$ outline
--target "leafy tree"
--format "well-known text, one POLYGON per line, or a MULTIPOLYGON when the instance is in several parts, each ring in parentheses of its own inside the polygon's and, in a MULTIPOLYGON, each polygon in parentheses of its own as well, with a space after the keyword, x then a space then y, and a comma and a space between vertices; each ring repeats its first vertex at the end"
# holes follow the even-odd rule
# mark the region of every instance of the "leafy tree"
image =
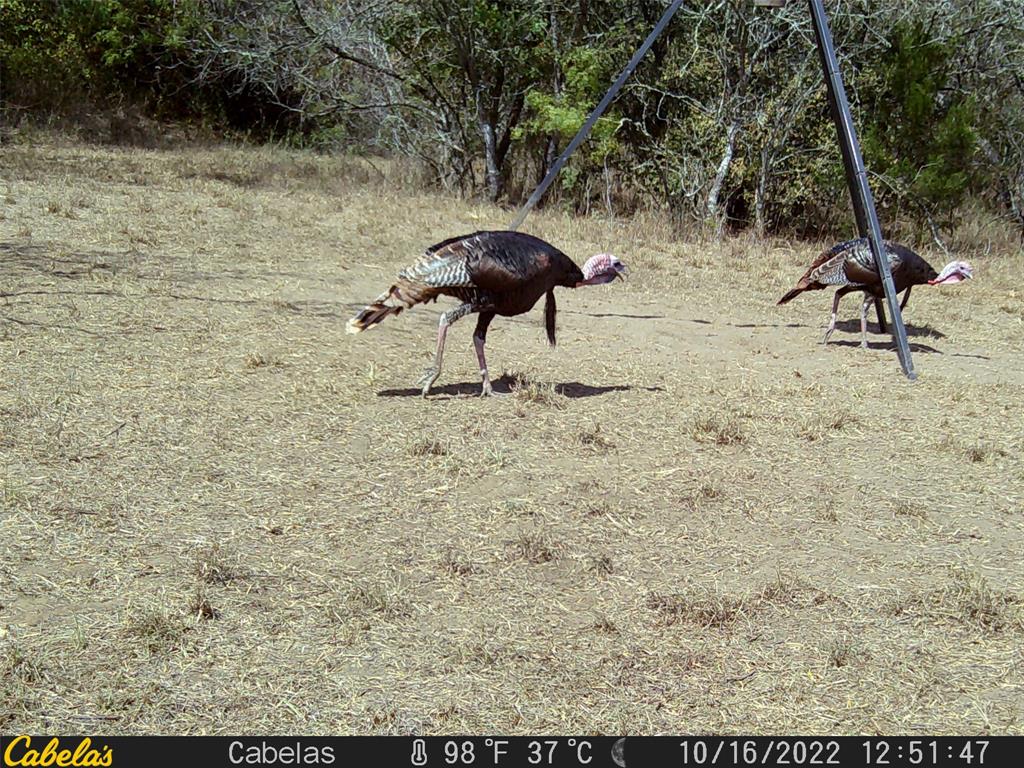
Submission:
POLYGON ((504 189, 506 164, 514 133, 521 119, 527 92, 551 67, 551 48, 547 44, 548 18, 542 0, 427 0, 400 5, 391 19, 386 40, 402 53, 413 87, 428 98, 458 142, 453 151, 461 153, 472 152, 475 144, 482 147, 488 198, 497 201, 504 189), (476 132, 477 142, 469 139, 476 132))
POLYGON ((198 0, 0 0, 0 65, 5 81, 5 101, 25 101, 31 106, 43 109, 74 109, 73 102, 117 93, 121 98, 144 99, 157 95, 163 85, 183 86, 184 78, 175 68, 187 30, 194 24, 199 10, 198 0))
POLYGON ((977 112, 973 98, 947 88, 955 50, 951 42, 937 40, 919 20, 898 25, 889 36, 889 48, 877 61, 878 83, 871 96, 870 107, 864 114, 869 119, 864 132, 864 148, 868 164, 889 182, 879 190, 879 201, 891 205, 907 200, 922 208, 927 218, 938 215, 949 219, 970 189, 975 166, 977 112))
MULTIPOLYGON (((398 153, 422 161, 438 184, 518 203, 542 177, 665 9, 667 0, 0 0, 0 117, 20 119, 27 114, 83 114, 95 104, 133 104, 164 118, 203 117, 210 125, 238 129, 256 140, 277 136, 345 151, 398 153)), ((643 204, 664 206, 683 223, 719 232, 752 226, 759 234, 782 230, 817 236, 828 230, 851 231, 848 198, 806 7, 798 2, 770 13, 744 0, 684 4, 569 165, 552 193, 582 211, 601 195, 609 211, 643 204)), ((832 27, 876 195, 888 230, 907 220, 930 225, 934 236, 971 199, 1008 212, 1024 231, 1024 4, 1017 0, 829 1, 832 27)))

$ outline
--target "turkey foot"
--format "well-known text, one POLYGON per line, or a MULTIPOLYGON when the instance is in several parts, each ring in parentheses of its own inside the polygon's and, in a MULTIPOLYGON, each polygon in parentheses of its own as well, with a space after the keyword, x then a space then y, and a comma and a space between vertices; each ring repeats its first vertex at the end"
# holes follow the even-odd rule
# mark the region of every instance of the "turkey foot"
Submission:
POLYGON ((416 382, 416 386, 422 387, 422 396, 427 398, 430 388, 438 378, 440 371, 436 365, 432 365, 425 369, 422 375, 416 382))
POLYGON ((483 380, 483 384, 480 397, 507 397, 512 393, 494 391, 491 384, 487 370, 483 369, 481 372, 483 380))

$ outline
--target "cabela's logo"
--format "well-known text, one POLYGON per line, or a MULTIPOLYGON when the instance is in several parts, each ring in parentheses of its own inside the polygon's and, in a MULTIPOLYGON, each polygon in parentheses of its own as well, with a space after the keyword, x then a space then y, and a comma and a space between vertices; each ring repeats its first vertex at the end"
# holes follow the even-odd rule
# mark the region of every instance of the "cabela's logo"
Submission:
POLYGON ((73 749, 61 747, 60 740, 56 737, 51 738, 41 750, 32 747, 31 737, 22 734, 10 741, 3 753, 4 766, 23 766, 31 768, 48 768, 53 765, 59 768, 77 768, 108 767, 112 765, 113 750, 108 746, 94 747, 90 738, 84 738, 73 749))

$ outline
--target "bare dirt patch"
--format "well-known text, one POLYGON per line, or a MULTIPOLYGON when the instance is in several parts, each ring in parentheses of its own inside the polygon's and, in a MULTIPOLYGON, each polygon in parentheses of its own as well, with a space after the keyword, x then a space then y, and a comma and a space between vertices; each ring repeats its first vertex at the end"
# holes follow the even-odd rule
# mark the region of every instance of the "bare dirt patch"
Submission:
POLYGON ((905 383, 885 335, 860 350, 856 300, 848 299, 832 346, 818 345, 830 298, 824 293, 773 306, 815 254, 815 244, 679 243, 656 219, 582 220, 544 211, 528 227, 577 258, 612 250, 632 267, 629 283, 561 294, 559 347, 546 347, 540 311, 492 325, 488 353, 508 399, 480 399, 470 320, 455 326, 436 396, 424 402, 413 384, 430 357, 440 304, 417 308, 360 337, 346 336, 343 323, 427 245, 458 233, 507 225, 508 212, 404 189, 397 169, 272 150, 133 151, 69 146, 7 146, 0 170, 0 698, 0 730, 32 732, 243 733, 687 732, 1024 733, 1024 630, 1022 622, 1024 340, 1019 287, 1022 253, 963 253, 976 264, 976 279, 956 288, 919 288, 906 312, 921 380, 905 383))

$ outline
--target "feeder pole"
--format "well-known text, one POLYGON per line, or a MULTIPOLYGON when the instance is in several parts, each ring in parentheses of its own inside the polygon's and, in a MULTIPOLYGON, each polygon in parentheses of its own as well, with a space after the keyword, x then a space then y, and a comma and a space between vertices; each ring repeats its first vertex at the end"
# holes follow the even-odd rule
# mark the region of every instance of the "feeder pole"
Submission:
MULTIPOLYGON (((827 19, 822 0, 808 0, 827 89, 830 110, 834 120, 858 230, 861 237, 867 239, 881 278, 892 316, 892 333, 903 371, 910 380, 916 379, 905 328, 903 323, 887 258, 876 211, 853 122, 827 19)), ((885 314, 882 301, 876 298, 874 302, 881 333, 886 331, 885 314)), ((782 8, 789 0, 752 0, 756 6, 782 8)))
MULTIPOLYGON (((910 380, 916 379, 908 341, 872 195, 851 114, 825 11, 822 0, 809 0, 814 29, 828 92, 829 104, 837 132, 858 229, 861 236, 867 238, 881 278, 891 317, 892 334, 903 371, 910 380)), ((884 314, 880 302, 876 301, 880 326, 884 330, 884 314)))

